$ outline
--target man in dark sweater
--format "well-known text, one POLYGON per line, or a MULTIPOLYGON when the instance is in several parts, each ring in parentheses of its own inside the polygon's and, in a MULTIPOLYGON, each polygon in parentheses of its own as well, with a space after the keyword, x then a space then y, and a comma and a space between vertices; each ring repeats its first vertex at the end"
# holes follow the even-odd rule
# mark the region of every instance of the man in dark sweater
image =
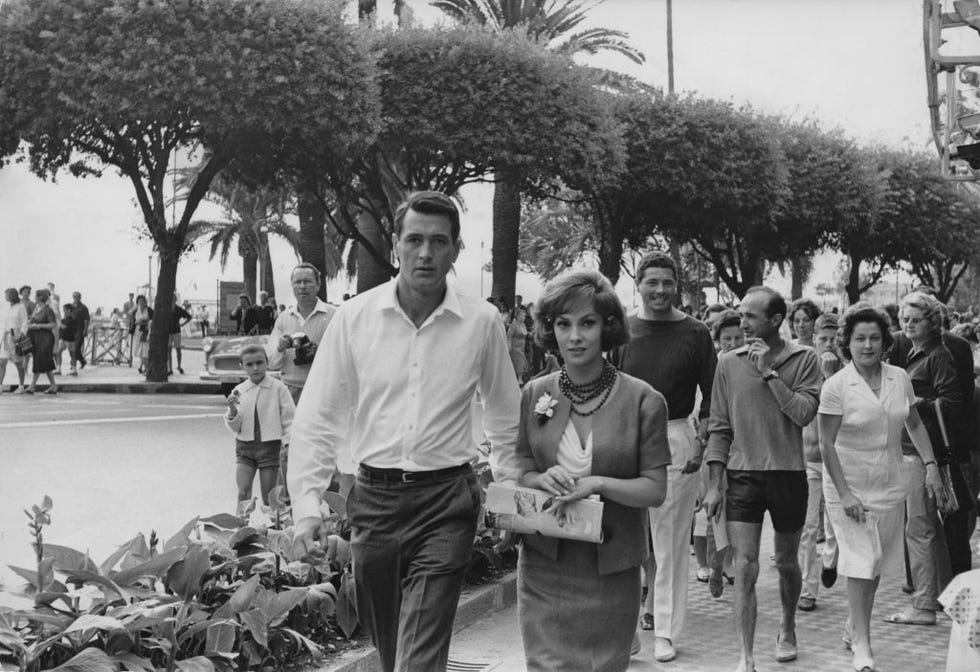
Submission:
POLYGON ((668 469, 667 497, 662 506, 648 510, 653 551, 646 570, 648 590, 641 627, 655 630, 655 658, 659 663, 675 659, 674 640, 682 629, 686 611, 689 562, 689 539, 699 480, 695 473, 700 467, 704 450, 713 379, 717 360, 710 332, 705 325, 674 307, 678 290, 678 273, 673 258, 661 252, 652 252, 641 260, 635 277, 642 301, 637 314, 629 317, 630 342, 613 351, 610 358, 619 369, 648 383, 666 398, 669 412, 668 435, 672 462, 668 469), (696 430, 691 420, 699 387, 702 395, 696 430))
POLYGON ((787 310, 784 298, 769 287, 753 287, 745 295, 739 309, 747 344, 721 357, 713 381, 708 443, 705 459, 710 469, 710 482, 703 502, 708 517, 717 517, 724 502, 727 526, 735 563, 735 623, 741 646, 741 671, 750 672, 755 669, 753 648, 757 612, 755 586, 759 570, 759 553, 763 518, 768 509, 774 529, 775 560, 779 576, 782 618, 776 646, 776 661, 784 662, 797 659, 795 615, 803 581, 798 560, 799 541, 806 516, 808 486, 801 430, 816 416, 822 379, 818 358, 812 348, 781 339, 779 329, 787 310), (726 494, 721 492, 727 471, 728 482, 726 494), (732 441, 737 441, 738 450, 732 453, 732 441))

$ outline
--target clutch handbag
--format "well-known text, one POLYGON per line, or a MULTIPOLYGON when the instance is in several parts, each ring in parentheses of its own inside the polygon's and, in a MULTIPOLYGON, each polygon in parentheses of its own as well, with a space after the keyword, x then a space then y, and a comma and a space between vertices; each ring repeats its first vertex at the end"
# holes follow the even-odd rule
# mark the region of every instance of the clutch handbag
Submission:
POLYGON ((22 334, 14 337, 14 346, 16 355, 22 357, 31 354, 33 351, 33 345, 28 335, 26 334, 22 334))
POLYGON ((489 483, 485 505, 487 526, 527 534, 540 534, 546 536, 598 543, 603 541, 602 524, 603 504, 597 496, 568 502, 562 506, 551 493, 540 490, 493 483, 489 483))
MULTIPOLYGON (((953 481, 951 460, 947 460, 941 465, 937 465, 939 472, 943 494, 943 501, 940 507, 940 512, 947 516, 956 512, 960 507, 953 481)), ((940 404, 940 399, 935 399, 934 404, 937 419, 945 449, 947 454, 952 453, 948 434, 940 404)))

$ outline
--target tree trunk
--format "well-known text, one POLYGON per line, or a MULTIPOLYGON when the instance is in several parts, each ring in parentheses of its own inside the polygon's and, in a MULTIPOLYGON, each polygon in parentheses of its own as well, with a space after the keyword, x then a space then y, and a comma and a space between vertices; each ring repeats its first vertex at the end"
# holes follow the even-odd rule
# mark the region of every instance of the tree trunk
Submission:
MULTIPOLYGON (((322 277, 325 277, 325 257, 324 230, 326 223, 326 215, 319 201, 315 196, 304 191, 300 191, 298 195, 298 205, 297 210, 300 227, 299 253, 302 261, 314 265, 320 272, 322 277)), ((326 300, 326 283, 322 282, 318 294, 319 298, 326 300)))
POLYGON ((599 270, 615 286, 618 281, 622 268, 621 264, 623 252, 623 238, 619 233, 618 228, 610 226, 601 236, 598 253, 599 259, 599 270))
POLYGON ((258 255, 247 254, 242 257, 243 269, 243 276, 245 288, 245 295, 246 293, 254 304, 257 297, 257 269, 258 255))
MULTIPOLYGON (((358 294, 387 282, 392 276, 389 269, 382 267, 370 253, 365 245, 357 245, 357 281, 356 286, 358 294)), ((390 259, 391 253, 391 241, 384 228, 371 212, 362 208, 357 219, 357 228, 359 233, 367 239, 373 248, 390 259)))
POLYGON ((271 256, 268 246, 265 244, 260 262, 261 272, 261 289, 269 293, 270 296, 275 296, 274 272, 273 270, 271 256))
POLYGON ((146 377, 147 382, 167 382, 167 377, 169 354, 169 325, 172 313, 180 248, 178 245, 175 249, 160 249, 156 296, 154 302, 154 318, 151 322, 148 340, 148 363, 146 377))
POLYGON ((673 238, 669 238, 669 253, 675 264, 677 271, 677 292, 675 298, 675 304, 679 307, 682 303, 684 294, 687 289, 686 276, 681 255, 680 246, 673 238))
POLYGON ((493 200, 492 283, 491 295, 504 302, 508 309, 512 307, 516 290, 516 278, 518 258, 521 209, 519 174, 509 172, 499 172, 496 178, 493 200))
POLYGON ((848 274, 848 280, 845 286, 845 290, 847 294, 849 305, 852 305, 860 301, 861 288, 860 287, 860 267, 862 259, 859 257, 849 256, 850 266, 848 274))
POLYGON ((804 260, 799 257, 795 257, 790 261, 791 271, 791 300, 796 300, 802 298, 803 290, 803 286, 805 282, 804 271, 804 260))

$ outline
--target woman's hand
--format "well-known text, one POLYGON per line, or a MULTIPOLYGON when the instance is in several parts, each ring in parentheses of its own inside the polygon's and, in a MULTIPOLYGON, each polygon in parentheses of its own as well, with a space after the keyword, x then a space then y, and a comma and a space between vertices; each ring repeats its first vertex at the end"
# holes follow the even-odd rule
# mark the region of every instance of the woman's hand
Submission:
POLYGON ((568 473, 565 469, 558 465, 554 465, 546 471, 535 476, 527 486, 545 491, 553 495, 560 496, 569 493, 576 484, 576 479, 568 473))
POLYGON ((926 466, 925 482, 928 495, 934 498, 937 507, 941 510, 945 504, 945 498, 938 466, 934 462, 926 466))
POLYGON ((601 478, 593 476, 586 476, 575 481, 573 486, 568 492, 557 498, 559 501, 568 502, 586 498, 593 494, 599 494, 601 490, 601 478))
POLYGON ((846 515, 859 523, 865 522, 865 508, 861 501, 851 493, 841 496, 841 503, 846 515))

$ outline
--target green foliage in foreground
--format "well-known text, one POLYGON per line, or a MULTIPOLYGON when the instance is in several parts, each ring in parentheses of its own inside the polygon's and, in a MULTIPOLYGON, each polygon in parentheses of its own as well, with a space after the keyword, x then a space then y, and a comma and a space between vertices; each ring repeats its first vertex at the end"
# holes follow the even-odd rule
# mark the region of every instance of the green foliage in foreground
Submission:
MULTIPOLYGON (((78 550, 43 542, 42 530, 50 521, 51 500, 46 497, 43 505, 27 513, 38 561, 36 569, 9 567, 28 583, 14 594, 34 603, 29 609, 0 608, 0 667, 28 672, 54 669, 66 672, 114 672, 121 669, 138 671, 225 672, 292 665, 317 659, 336 642, 338 629, 350 638, 357 626, 349 546, 339 535, 330 536, 326 554, 318 559, 300 557, 293 544, 291 527, 281 528, 280 508, 274 502, 270 524, 250 526, 245 519, 227 514, 192 519, 176 534, 161 545, 154 532, 148 541, 140 533, 99 564, 78 550)), ((329 516, 326 523, 338 532, 343 522, 338 516, 329 516)))

